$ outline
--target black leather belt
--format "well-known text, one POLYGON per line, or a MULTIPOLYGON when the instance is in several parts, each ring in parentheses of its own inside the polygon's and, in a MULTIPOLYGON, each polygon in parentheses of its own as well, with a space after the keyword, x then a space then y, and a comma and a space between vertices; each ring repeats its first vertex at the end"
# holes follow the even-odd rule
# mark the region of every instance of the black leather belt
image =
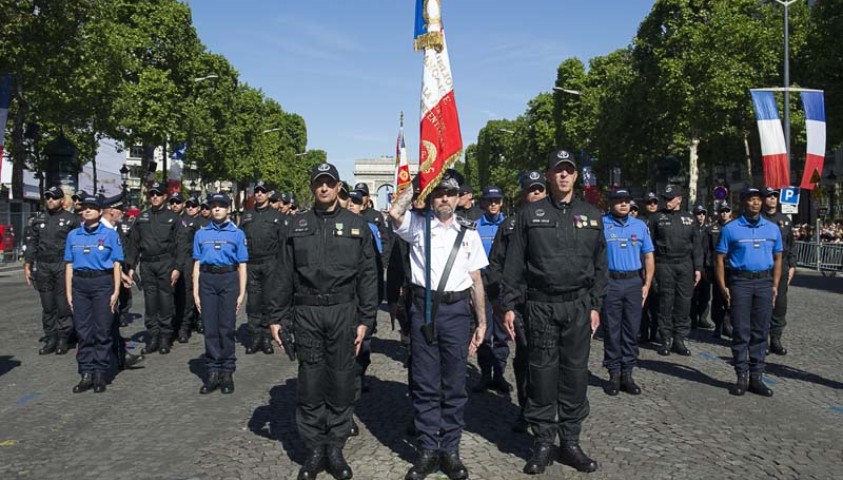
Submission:
POLYGON ((353 302, 356 298, 356 294, 350 293, 326 294, 300 294, 296 293, 294 299, 295 306, 330 306, 353 302))
POLYGON ((78 277, 87 278, 93 278, 110 275, 113 275, 113 270, 73 270, 73 275, 78 277))
POLYGON ((640 277, 640 272, 636 270, 637 271, 609 271, 609 276, 611 279, 620 280, 629 279, 633 278, 640 277))
POLYGON ((747 279, 760 279, 772 277, 773 270, 754 271, 740 270, 731 270, 730 272, 732 277, 735 277, 747 279))
POLYGON ((150 262, 154 262, 172 257, 172 253, 163 253, 165 254, 153 255, 148 255, 142 254, 141 256, 141 260, 143 261, 150 262))
POLYGON ((200 271, 202 272, 218 274, 233 272, 237 270, 239 266, 235 265, 220 266, 212 265, 200 265, 200 271))
POLYGON ((573 301, 589 293, 587 289, 580 289, 572 292, 554 293, 547 293, 534 290, 527 290, 527 300, 530 301, 548 303, 563 303, 573 301))
MULTIPOLYGON (((462 291, 446 291, 441 293, 439 297, 439 303, 450 305, 470 297, 470 288, 462 291)), ((415 298, 425 299, 425 288, 416 285, 412 285, 415 298)), ((432 299, 437 295, 437 291, 431 291, 432 299)))

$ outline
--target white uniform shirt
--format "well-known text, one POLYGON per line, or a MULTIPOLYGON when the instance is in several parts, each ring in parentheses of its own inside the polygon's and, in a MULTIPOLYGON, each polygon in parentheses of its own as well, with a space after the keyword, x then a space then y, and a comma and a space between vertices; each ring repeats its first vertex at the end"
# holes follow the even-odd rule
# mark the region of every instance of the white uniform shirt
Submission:
MULTIPOLYGON (((477 231, 468 229, 465 233, 444 290, 448 292, 460 292, 474 285, 469 272, 477 271, 488 266, 488 260, 479 235, 477 231)), ((401 225, 394 226, 395 233, 410 244, 411 274, 411 282, 418 286, 425 286, 425 217, 417 212, 407 212, 401 225)), ((455 220, 446 226, 434 217, 431 221, 431 290, 436 291, 460 228, 463 228, 455 220)))

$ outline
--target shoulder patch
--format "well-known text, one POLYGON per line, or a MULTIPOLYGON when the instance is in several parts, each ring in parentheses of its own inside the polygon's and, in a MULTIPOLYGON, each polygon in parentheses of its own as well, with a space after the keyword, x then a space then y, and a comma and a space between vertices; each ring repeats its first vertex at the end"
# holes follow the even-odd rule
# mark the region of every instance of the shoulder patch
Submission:
POLYGON ((466 218, 461 217, 463 216, 456 215, 456 220, 458 224, 465 228, 472 230, 476 230, 477 227, 477 223, 466 218))

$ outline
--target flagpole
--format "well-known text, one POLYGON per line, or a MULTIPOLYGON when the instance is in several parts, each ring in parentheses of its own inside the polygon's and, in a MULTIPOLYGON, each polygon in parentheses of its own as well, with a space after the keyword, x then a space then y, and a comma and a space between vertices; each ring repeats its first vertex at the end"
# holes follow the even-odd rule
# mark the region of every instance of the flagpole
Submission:
POLYGON ((425 209, 425 214, 425 276, 425 314, 424 325, 432 325, 432 301, 431 278, 431 213, 429 209, 425 209))

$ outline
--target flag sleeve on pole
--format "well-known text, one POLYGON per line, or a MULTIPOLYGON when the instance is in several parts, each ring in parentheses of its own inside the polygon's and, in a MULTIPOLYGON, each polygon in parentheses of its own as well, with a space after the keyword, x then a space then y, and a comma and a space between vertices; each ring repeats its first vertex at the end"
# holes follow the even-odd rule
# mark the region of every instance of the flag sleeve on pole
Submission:
POLYGON ((403 112, 401 118, 401 124, 396 144, 395 177, 395 195, 396 197, 406 188, 411 184, 410 172, 403 127, 403 112))
POLYGON ((751 94, 756 116, 761 144, 765 185, 774 188, 785 188, 789 186, 790 180, 789 176, 787 152, 783 130, 773 92, 768 91, 752 90, 751 94))
POLYGON ((822 175, 826 145, 826 126, 824 102, 824 93, 820 92, 802 92, 801 96, 806 116, 806 128, 807 138, 806 159, 800 188, 812 190, 818 182, 813 181, 814 172, 818 172, 817 176, 822 175))

